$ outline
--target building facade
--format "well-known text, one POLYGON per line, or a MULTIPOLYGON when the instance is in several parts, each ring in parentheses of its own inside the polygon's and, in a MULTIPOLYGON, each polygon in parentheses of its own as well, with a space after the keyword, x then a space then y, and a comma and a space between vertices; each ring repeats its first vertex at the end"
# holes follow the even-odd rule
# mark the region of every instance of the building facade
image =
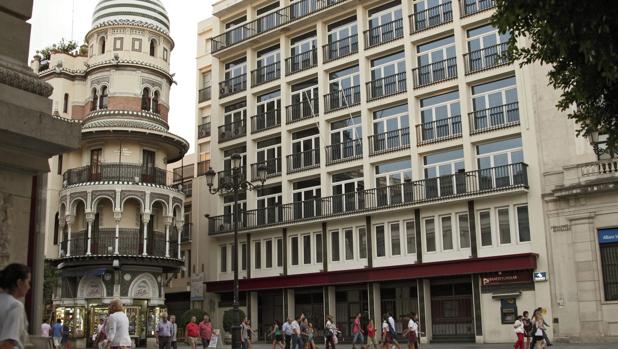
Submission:
POLYGON ((544 213, 541 123, 537 121, 540 109, 557 119, 565 116, 555 110, 556 94, 546 85, 545 70, 535 65, 522 68, 504 59, 508 38, 491 25, 494 1, 350 1, 346 0, 256 1, 221 1, 213 5, 210 63, 211 101, 203 107, 211 113, 210 166, 218 171, 218 180, 230 174, 232 154, 241 154, 245 179, 257 183, 257 167, 264 164, 269 172, 264 187, 240 194, 240 215, 234 218, 232 196, 205 194, 213 205, 208 219, 206 297, 216 322, 232 304, 233 252, 233 222, 240 222, 240 277, 241 305, 258 329, 259 338, 265 338, 273 321, 304 312, 321 333, 326 313, 334 316, 343 335, 350 336, 354 316, 361 311, 378 322, 389 312, 395 317, 399 333, 411 311, 419 314, 424 341, 452 341, 490 343, 511 341, 514 316, 541 306, 547 309, 546 318, 554 317, 548 273, 550 269, 544 213))
POLYGON ((113 298, 121 298, 130 320, 130 334, 138 346, 153 336, 159 313, 165 309, 165 287, 184 265, 182 250, 182 231, 185 220, 184 204, 186 196, 166 169, 167 164, 181 159, 189 148, 188 142, 169 131, 168 121, 170 88, 173 81, 169 62, 174 43, 169 33, 169 19, 161 1, 107 0, 98 2, 93 13, 92 28, 86 35, 81 55, 54 53, 49 61, 34 60, 33 69, 54 88, 53 99, 55 114, 80 122, 82 139, 79 149, 54 158, 48 184, 46 255, 59 270, 59 282, 53 298, 55 318, 62 318, 72 328, 72 336, 87 345, 96 329, 96 324, 107 312, 107 305, 113 298))

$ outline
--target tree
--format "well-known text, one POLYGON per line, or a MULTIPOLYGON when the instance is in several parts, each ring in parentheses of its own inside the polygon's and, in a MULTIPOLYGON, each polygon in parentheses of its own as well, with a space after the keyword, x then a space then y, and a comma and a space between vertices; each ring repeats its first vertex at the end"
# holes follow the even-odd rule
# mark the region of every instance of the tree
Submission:
POLYGON ((579 126, 578 135, 589 136, 594 132, 607 134, 607 148, 614 153, 618 150, 618 1, 592 0, 583 1, 569 0, 496 0, 497 10, 493 17, 494 23, 502 33, 508 32, 512 34, 509 44, 509 55, 523 66, 535 62, 551 65, 552 69, 548 74, 550 85, 563 92, 556 108, 562 111, 569 111, 568 117, 574 119, 579 126), (516 46, 517 39, 526 37, 529 44, 522 46, 516 46))
POLYGON ((50 60, 52 52, 59 52, 69 54, 74 54, 74 55, 78 54, 78 45, 76 41, 70 40, 66 41, 63 37, 60 42, 36 51, 42 58, 42 60, 50 60))
POLYGON ((43 298, 46 309, 50 308, 51 310, 53 293, 58 284, 59 270, 51 264, 47 259, 44 264, 44 270, 43 293, 43 298))
MULTIPOLYGON (((234 323, 234 310, 232 309, 228 309, 230 310, 226 310, 223 314, 223 327, 224 331, 229 332, 231 331, 231 328, 234 323)), ((245 317, 245 313, 241 310, 239 308, 239 320, 242 321, 245 317)), ((240 326, 240 323, 236 324, 240 326)))

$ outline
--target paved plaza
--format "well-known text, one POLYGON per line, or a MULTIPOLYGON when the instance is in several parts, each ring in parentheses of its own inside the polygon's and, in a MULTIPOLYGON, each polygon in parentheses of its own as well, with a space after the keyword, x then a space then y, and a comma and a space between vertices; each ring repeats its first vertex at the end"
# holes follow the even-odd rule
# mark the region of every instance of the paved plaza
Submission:
MULTIPOLYGON (((454 344, 425 344, 421 345, 421 348, 430 349, 497 349, 509 349, 513 348, 513 344, 473 344, 458 343, 454 344)), ((561 349, 614 349, 618 348, 618 343, 608 344, 588 344, 556 343, 550 348, 561 349)), ((254 343, 251 349, 272 349, 272 345, 257 343, 259 344, 254 343)), ((337 349, 350 349, 352 348, 351 344, 345 344, 337 345, 337 349)), ((178 347, 184 349, 190 347, 183 343, 179 343, 178 347)), ((224 346, 219 346, 218 349, 231 349, 231 346, 226 345, 224 346)), ((402 345, 402 349, 407 349, 407 345, 402 345)), ((319 345, 318 349, 324 348, 324 345, 319 345)))

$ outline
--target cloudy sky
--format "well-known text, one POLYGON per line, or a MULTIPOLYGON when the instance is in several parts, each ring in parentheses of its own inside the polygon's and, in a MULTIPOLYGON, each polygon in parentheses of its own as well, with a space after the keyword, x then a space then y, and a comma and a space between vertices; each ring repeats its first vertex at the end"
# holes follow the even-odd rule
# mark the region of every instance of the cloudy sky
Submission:
MULTIPOLYGON (((162 0, 169 14, 171 29, 171 35, 176 45, 171 55, 171 72, 176 74, 174 79, 179 83, 173 86, 171 92, 170 127, 171 131, 181 136, 190 142, 191 146, 190 152, 194 152, 194 128, 196 85, 195 71, 196 63, 197 23, 210 16, 214 0, 162 0)), ((91 26, 91 19, 96 3, 100 0, 34 0, 33 14, 30 22, 32 26, 30 45, 30 58, 39 49, 60 41, 63 37, 67 40, 76 40, 79 44, 83 42, 85 35, 91 26)))

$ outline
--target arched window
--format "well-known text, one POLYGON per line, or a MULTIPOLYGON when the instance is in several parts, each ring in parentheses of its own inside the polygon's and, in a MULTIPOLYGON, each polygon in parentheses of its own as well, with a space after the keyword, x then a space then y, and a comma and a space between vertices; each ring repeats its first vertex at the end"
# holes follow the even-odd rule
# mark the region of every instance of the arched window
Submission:
POLYGON ((154 94, 154 96, 152 100, 152 112, 155 113, 159 114, 160 113, 159 110, 159 91, 155 91, 154 94))
POLYGON ((153 38, 150 42, 150 52, 149 50, 150 56, 155 56, 156 46, 156 42, 153 38))
POLYGON ((108 95, 107 86, 102 86, 101 89, 101 94, 99 100, 99 109, 107 109, 108 105, 108 95))
POLYGON ((92 100, 91 111, 97 110, 97 106, 98 100, 97 92, 96 88, 93 88, 92 91, 92 100))
POLYGON ((106 41, 105 37, 101 37, 100 42, 100 53, 103 54, 105 53, 105 49, 106 41))
POLYGON ((149 88, 143 88, 142 101, 141 103, 142 105, 141 109, 146 111, 150 111, 151 104, 150 103, 150 92, 149 88))
POLYGON ((64 94, 63 107, 63 113, 67 113, 68 112, 69 94, 67 93, 64 94))

